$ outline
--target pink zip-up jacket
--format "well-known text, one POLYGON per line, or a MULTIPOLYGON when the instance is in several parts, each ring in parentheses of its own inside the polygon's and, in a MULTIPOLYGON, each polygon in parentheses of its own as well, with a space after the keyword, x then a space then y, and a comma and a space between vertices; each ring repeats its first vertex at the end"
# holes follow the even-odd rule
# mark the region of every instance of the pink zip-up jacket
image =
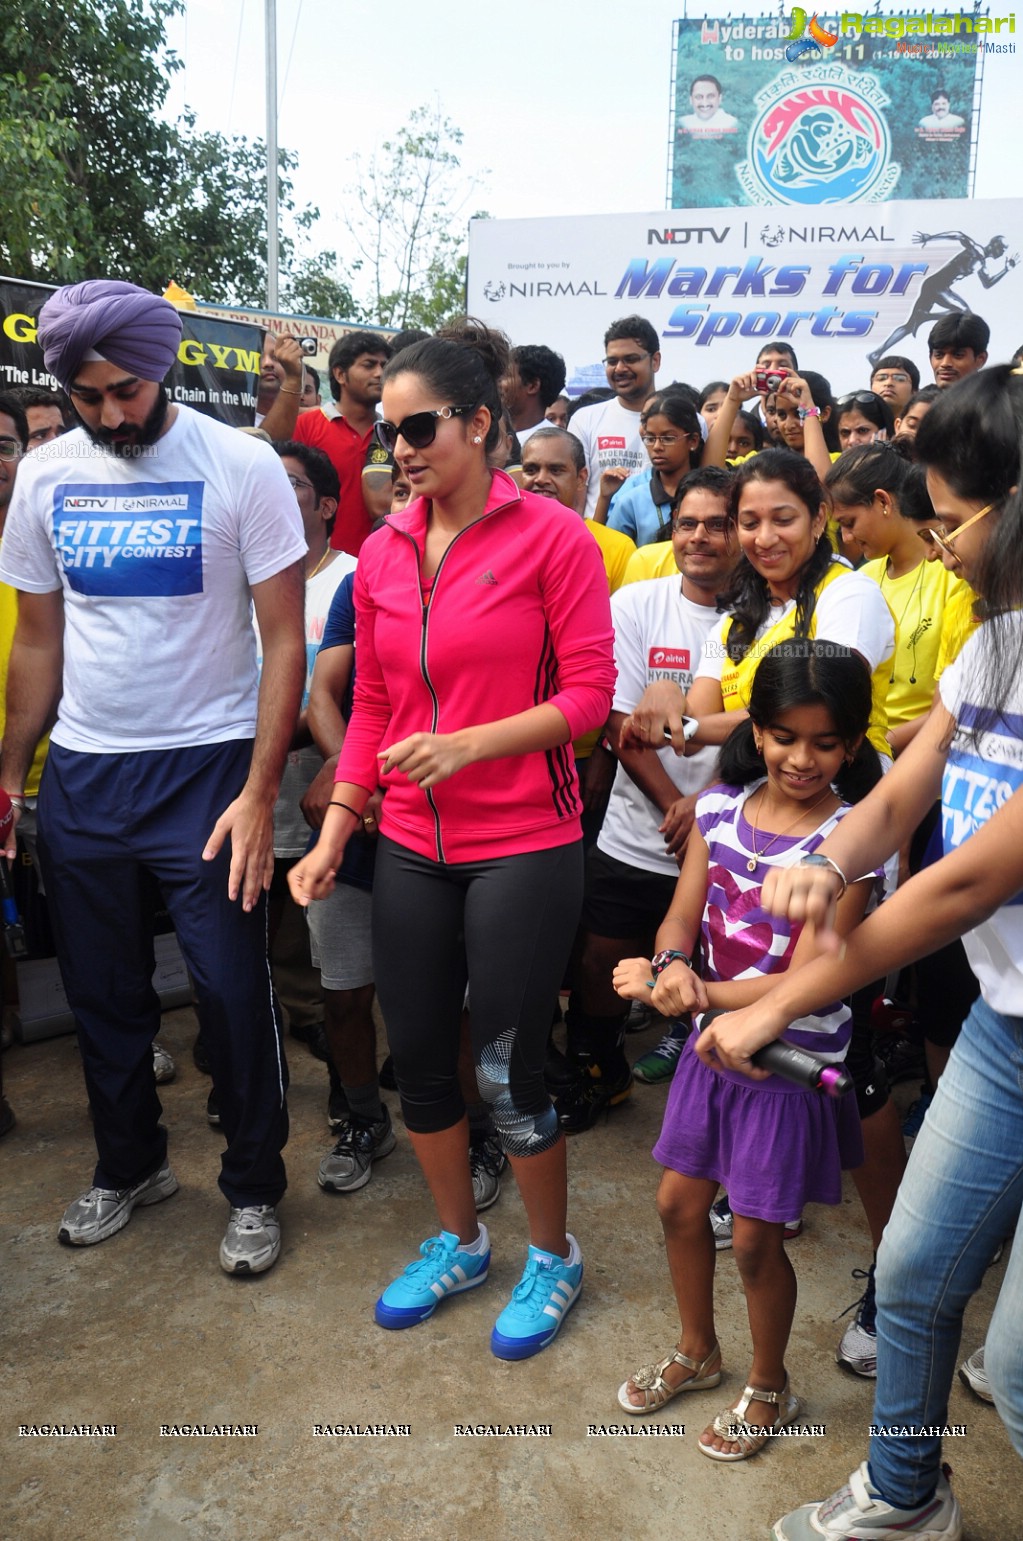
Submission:
POLYGON ((381 833, 433 861, 458 863, 554 848, 581 838, 581 805, 570 740, 607 721, 616 676, 607 583, 599 548, 578 515, 554 500, 520 490, 506 473, 496 471, 484 515, 455 536, 442 558, 431 586, 421 578, 429 503, 418 497, 363 544, 355 579, 357 669, 354 706, 335 775, 373 791, 380 780, 387 789, 381 816, 381 833), (566 742, 552 750, 474 763, 425 792, 397 770, 379 779, 377 752, 417 731, 445 733, 506 718, 545 702, 555 705, 567 720, 566 742))

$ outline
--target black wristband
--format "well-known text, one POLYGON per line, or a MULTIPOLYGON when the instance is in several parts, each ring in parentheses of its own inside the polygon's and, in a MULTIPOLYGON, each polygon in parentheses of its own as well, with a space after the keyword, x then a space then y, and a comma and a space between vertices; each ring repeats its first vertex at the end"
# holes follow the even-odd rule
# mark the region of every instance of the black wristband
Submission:
POLYGON ((356 820, 361 822, 362 816, 350 805, 341 800, 331 800, 328 806, 332 807, 337 806, 342 808, 351 813, 356 820))

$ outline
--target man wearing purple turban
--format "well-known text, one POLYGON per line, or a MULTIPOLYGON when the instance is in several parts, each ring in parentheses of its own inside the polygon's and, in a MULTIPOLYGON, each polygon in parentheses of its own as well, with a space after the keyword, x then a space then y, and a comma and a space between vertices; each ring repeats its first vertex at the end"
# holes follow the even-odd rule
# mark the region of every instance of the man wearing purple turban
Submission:
POLYGON ((271 448, 169 399, 162 382, 176 356, 182 328, 172 305, 128 283, 89 281, 56 291, 39 314, 39 337, 47 367, 69 394, 81 426, 39 450, 21 469, 0 552, 0 577, 19 591, 19 617, 10 659, 0 781, 19 810, 35 743, 54 721, 38 806, 39 848, 64 984, 76 1021, 99 1156, 91 1187, 67 1208, 57 1235, 67 1245, 97 1244, 126 1226, 135 1207, 156 1203, 176 1191, 151 1063, 160 1005, 153 987, 153 917, 158 893, 169 910, 196 987, 226 1138, 219 1186, 232 1206, 219 1260, 228 1273, 258 1273, 272 1266, 281 1248, 276 1206, 285 1189, 286 1069, 266 956, 265 905, 272 869, 272 814, 279 781, 297 719, 305 667, 302 564, 305 543, 293 493, 271 448), (262 636, 264 667, 257 683, 252 607, 262 636))

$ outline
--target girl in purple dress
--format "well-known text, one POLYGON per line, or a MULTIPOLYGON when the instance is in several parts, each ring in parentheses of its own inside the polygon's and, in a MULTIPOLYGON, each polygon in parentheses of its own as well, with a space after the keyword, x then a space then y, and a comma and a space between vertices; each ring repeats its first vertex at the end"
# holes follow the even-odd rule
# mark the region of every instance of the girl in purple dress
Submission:
MULTIPOLYGON (((713 1008, 736 1009, 767 992, 773 974, 809 961, 817 952, 813 933, 768 914, 761 905, 761 887, 769 867, 797 863, 810 856, 848 810, 880 778, 880 762, 865 736, 871 709, 871 680, 864 660, 848 649, 820 639, 783 641, 766 652, 754 680, 748 716, 721 749, 717 782, 701 795, 673 902, 657 934, 655 959, 624 959, 614 972, 614 986, 624 998, 648 1001, 671 1019, 713 1008)), ((795 1308, 796 1279, 783 1247, 784 1222, 809 1202, 839 1203, 842 1169, 863 1161, 855 1098, 832 1100, 773 1076, 756 1082, 743 1074, 707 1069, 689 1040, 678 1064, 654 1156, 664 1168, 657 1199, 683 1332, 674 1352, 630 1377, 618 1391, 619 1406, 633 1415, 654 1411, 680 1392, 712 1388, 721 1380, 721 1360, 712 1313, 715 1248, 708 1211, 720 1184, 727 1188, 734 1217, 733 1247, 747 1301, 754 1352, 748 1383, 736 1405, 725 1409, 700 1438, 701 1451, 719 1461, 740 1461, 763 1447, 772 1429, 793 1422, 801 1404, 789 1389, 785 1353, 795 1308)), ((789 1025, 783 1040, 833 1063, 844 1059, 852 1026, 848 1006, 838 1001, 789 1025)), ((880 874, 849 885, 838 907, 838 931, 850 932, 880 891, 880 874)))

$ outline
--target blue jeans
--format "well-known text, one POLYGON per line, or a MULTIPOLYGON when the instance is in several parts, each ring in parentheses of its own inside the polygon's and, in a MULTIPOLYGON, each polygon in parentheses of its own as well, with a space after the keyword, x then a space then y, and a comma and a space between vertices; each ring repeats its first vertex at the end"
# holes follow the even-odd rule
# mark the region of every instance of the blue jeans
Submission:
MULTIPOLYGON (((1001 1016, 980 998, 966 1020, 918 1137, 877 1257, 878 1348, 874 1425, 943 1425, 959 1351, 963 1315, 999 1242, 1013 1229, 1023 1203, 1023 1018, 1001 1016)), ((1023 1454, 1023 1245, 1013 1247, 987 1338, 985 1362, 997 1407, 1018 1453, 1023 1454)), ((906 1508, 925 1502, 936 1486, 941 1462, 940 1436, 901 1438, 876 1434, 870 1447, 871 1480, 889 1503, 906 1508)))

